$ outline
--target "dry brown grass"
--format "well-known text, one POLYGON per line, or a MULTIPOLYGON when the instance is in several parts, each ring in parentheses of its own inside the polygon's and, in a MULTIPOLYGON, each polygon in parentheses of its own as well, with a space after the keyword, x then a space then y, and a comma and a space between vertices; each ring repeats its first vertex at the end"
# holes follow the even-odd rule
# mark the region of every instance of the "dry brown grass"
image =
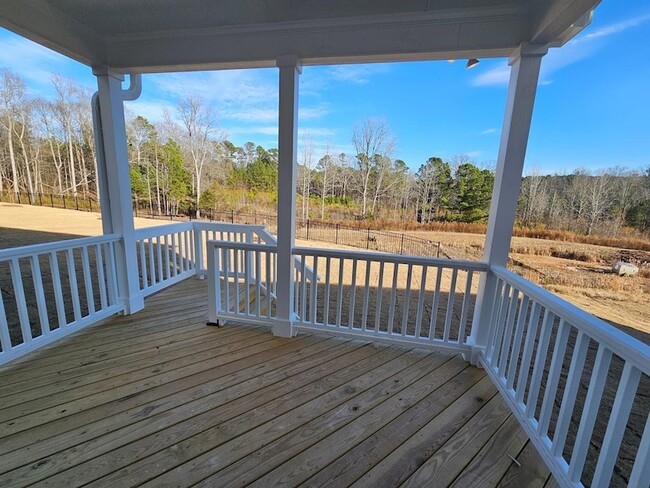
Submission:
MULTIPOLYGON (((618 248, 650 251, 650 240, 641 238, 635 235, 616 237, 578 234, 567 230, 557 230, 542 228, 514 227, 512 236, 565 242, 587 244, 618 248)), ((445 222, 433 222, 425 223, 376 220, 372 221, 345 221, 339 223, 378 230, 408 231, 482 234, 486 233, 487 225, 483 223, 445 222)), ((625 235, 626 230, 622 231, 625 235)))

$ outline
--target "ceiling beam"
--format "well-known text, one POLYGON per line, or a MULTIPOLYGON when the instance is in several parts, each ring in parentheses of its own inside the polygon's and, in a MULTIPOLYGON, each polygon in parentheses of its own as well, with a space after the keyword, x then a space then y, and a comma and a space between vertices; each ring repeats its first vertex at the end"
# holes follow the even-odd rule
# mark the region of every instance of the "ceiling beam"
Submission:
POLYGON ((274 66, 277 55, 290 54, 298 56, 304 65, 361 62, 397 61, 467 57, 488 57, 509 56, 526 37, 527 11, 517 6, 504 7, 416 13, 394 15, 332 19, 185 31, 176 31, 114 37, 107 42, 108 64, 116 70, 148 72, 196 69, 217 69, 274 66))

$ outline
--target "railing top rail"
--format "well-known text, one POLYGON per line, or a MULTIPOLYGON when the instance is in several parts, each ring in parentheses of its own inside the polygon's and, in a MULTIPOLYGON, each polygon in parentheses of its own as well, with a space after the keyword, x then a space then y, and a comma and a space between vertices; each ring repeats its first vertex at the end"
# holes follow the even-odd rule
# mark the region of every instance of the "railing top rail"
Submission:
POLYGON ((481 271, 487 271, 488 267, 486 263, 478 261, 457 260, 453 260, 429 257, 413 256, 385 253, 372 252, 359 250, 355 251, 336 249, 331 249, 299 247, 293 249, 294 254, 300 254, 308 256, 312 256, 380 261, 392 263, 435 266, 453 269, 463 269, 481 271))
POLYGON ((233 232, 244 231, 254 231, 258 232, 266 229, 264 225, 246 224, 230 223, 214 222, 210 222, 194 221, 190 224, 193 224, 195 230, 221 230, 233 232))
POLYGON ((508 282, 519 290, 526 294, 561 318, 567 321, 593 339, 605 345, 614 353, 634 365, 646 374, 650 376, 650 347, 642 342, 618 329, 610 324, 594 316, 574 305, 551 293, 539 286, 521 277, 501 266, 493 266, 489 269, 498 277, 508 282))
POLYGON ((260 251, 277 252, 277 245, 272 244, 254 243, 249 243, 235 242, 216 240, 208 240, 206 244, 208 248, 212 247, 237 250, 260 251))
POLYGON ((0 250, 0 261, 23 257, 55 251, 65 250, 65 249, 82 247, 110 242, 119 240, 122 237, 118 234, 109 234, 100 236, 86 237, 32 245, 4 249, 0 250))
POLYGON ((167 224, 135 229, 135 235, 136 239, 150 238, 177 232, 185 231, 189 231, 193 229, 192 222, 180 222, 178 223, 167 224))

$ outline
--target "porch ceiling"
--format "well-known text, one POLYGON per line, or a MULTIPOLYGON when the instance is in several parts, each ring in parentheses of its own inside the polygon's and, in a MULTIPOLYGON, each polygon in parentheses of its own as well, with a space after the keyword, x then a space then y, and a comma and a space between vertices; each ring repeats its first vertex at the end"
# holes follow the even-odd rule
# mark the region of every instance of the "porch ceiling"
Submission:
POLYGON ((218 0, 110 0, 4 0, 0 5, 0 25, 88 65, 104 65, 120 71, 145 72, 273 66, 278 55, 295 54, 306 64, 332 64, 361 62, 508 56, 523 42, 563 44, 588 23, 588 14, 601 0, 218 0))

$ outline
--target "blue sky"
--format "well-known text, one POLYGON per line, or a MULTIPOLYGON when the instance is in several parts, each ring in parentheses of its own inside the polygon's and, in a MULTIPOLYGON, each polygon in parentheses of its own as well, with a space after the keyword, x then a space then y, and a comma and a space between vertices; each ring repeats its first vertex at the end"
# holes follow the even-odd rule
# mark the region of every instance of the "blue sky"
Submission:
MULTIPOLYGON (((476 163, 489 165, 496 160, 509 72, 506 59, 485 59, 473 70, 466 70, 463 60, 431 62, 305 67, 300 80, 300 139, 310 138, 316 147, 317 157, 327 144, 337 152, 352 153, 352 126, 367 117, 381 118, 387 121, 397 141, 394 157, 405 160, 414 171, 430 156, 449 158, 457 154, 468 154, 476 163)), ((575 39, 560 49, 552 49, 544 59, 525 167, 525 171, 568 173, 580 166, 594 171, 619 165, 639 170, 650 165, 650 5, 647 0, 604 0, 596 10, 592 24, 575 39)), ((277 146, 277 69, 143 75, 143 94, 139 100, 127 104, 128 109, 155 122, 161 118, 165 107, 172 112, 181 97, 191 93, 200 94, 217 112, 220 126, 235 144, 241 145, 250 140, 267 147, 277 146)), ((88 68, 0 28, 0 67, 8 67, 26 79, 30 92, 43 97, 51 96, 50 76, 55 73, 64 75, 94 91, 95 81, 88 68)))

